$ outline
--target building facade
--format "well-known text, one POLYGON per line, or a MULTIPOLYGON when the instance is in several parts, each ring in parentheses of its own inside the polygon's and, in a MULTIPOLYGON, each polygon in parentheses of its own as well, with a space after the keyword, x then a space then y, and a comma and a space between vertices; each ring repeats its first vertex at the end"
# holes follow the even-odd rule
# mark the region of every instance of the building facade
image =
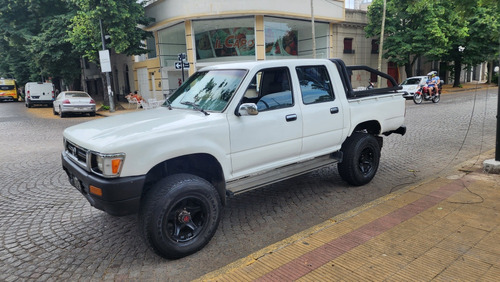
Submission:
MULTIPOLYGON (((133 66, 135 88, 146 98, 160 98, 168 96, 172 91, 179 87, 183 80, 200 68, 210 65, 230 62, 300 58, 341 58, 348 64, 363 64, 377 68, 378 48, 372 39, 366 38, 363 28, 366 24, 366 11, 360 9, 362 1, 356 1, 356 9, 345 9, 345 1, 325 0, 255 0, 251 1, 239 0, 218 0, 208 1, 186 0, 159 0, 150 2, 146 7, 146 15, 155 19, 154 23, 143 28, 154 33, 154 38, 147 41, 147 48, 151 51, 146 55, 136 57, 133 66), (186 54, 186 58, 183 62, 179 61, 180 54, 186 54)), ((360 84, 366 84, 370 78, 358 77, 360 84)), ((382 71, 388 72, 388 65, 384 61, 382 71)), ((397 67, 393 76, 399 80, 397 67)))
MULTIPOLYGON (((145 8, 146 15, 154 19, 153 23, 143 28, 153 33, 153 37, 144 42, 149 52, 145 55, 130 57, 112 53, 112 89, 119 100, 130 92, 137 91, 146 98, 163 99, 179 87, 183 80, 202 67, 214 64, 243 61, 272 60, 295 58, 341 58, 349 65, 367 65, 373 68, 378 68, 378 38, 366 38, 364 28, 367 24, 367 7, 371 4, 372 0, 255 0, 251 1, 241 0, 149 0, 145 8), (180 54, 186 55, 181 64, 180 54)), ((93 70, 92 64, 82 64, 83 74, 82 80, 85 90, 92 94, 103 95, 103 76, 98 69, 93 70)), ((437 70, 446 83, 450 83, 448 67, 440 62, 419 58, 413 69, 414 75, 424 75, 432 70, 437 70)), ((399 82, 403 81, 406 77, 404 70, 384 59, 381 65, 381 71, 388 73, 399 82)), ((461 81, 485 80, 485 68, 483 64, 463 73, 461 81)), ((354 76, 353 87, 366 86, 372 77, 354 76)))

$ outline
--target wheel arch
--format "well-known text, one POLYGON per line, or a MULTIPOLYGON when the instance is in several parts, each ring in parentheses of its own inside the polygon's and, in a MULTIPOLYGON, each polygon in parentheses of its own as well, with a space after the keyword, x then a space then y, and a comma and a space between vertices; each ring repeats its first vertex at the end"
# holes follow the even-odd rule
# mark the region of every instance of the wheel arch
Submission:
POLYGON ((376 120, 368 120, 370 121, 365 121, 361 123, 358 124, 351 133, 350 135, 351 135, 355 132, 365 132, 374 135, 379 135, 381 132, 381 127, 380 123, 376 120))
POLYGON ((214 186, 218 193, 222 204, 225 205, 226 201, 226 190, 224 174, 222 167, 216 158, 210 154, 202 153, 196 153, 177 157, 164 161, 154 166, 147 174, 145 184, 142 195, 144 196, 154 185, 158 181, 170 175, 182 173, 186 173, 195 175, 204 179, 211 183, 214 186))

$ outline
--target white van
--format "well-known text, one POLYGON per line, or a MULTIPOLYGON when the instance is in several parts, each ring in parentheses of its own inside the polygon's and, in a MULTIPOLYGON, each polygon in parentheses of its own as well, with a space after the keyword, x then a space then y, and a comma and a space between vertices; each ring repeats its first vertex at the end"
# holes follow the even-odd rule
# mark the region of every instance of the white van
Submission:
POLYGON ((43 104, 52 107, 53 102, 55 98, 54 87, 53 83, 32 82, 28 82, 25 86, 25 103, 26 107, 30 108, 36 104, 43 104))

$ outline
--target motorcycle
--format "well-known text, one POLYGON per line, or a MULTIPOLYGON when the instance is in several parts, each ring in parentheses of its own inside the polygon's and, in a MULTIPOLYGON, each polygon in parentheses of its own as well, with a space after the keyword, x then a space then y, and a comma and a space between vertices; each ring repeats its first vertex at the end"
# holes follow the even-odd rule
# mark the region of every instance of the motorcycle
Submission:
POLYGON ((422 85, 415 93, 413 97, 413 100, 415 104, 421 104, 423 100, 427 101, 431 100, 433 103, 437 103, 440 101, 440 97, 442 88, 442 84, 440 82, 437 89, 434 86, 432 93, 429 93, 429 87, 426 85, 422 85))

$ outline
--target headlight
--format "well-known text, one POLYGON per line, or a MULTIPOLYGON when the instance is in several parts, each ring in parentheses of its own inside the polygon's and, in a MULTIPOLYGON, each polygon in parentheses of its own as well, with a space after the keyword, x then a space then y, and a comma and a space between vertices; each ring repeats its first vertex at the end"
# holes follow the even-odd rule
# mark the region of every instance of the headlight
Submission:
POLYGON ((116 154, 104 154, 92 152, 92 163, 91 168, 93 172, 101 175, 105 177, 118 177, 120 174, 125 156, 126 155, 122 153, 116 154))

